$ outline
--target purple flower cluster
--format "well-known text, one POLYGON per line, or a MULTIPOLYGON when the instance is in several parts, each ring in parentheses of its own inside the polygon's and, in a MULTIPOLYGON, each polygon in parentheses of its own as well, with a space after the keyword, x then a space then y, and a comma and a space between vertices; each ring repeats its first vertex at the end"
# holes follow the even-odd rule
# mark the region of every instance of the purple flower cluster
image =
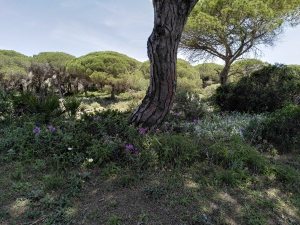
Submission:
POLYGON ((178 113, 174 113, 173 116, 179 117, 181 115, 178 113))
POLYGON ((246 129, 244 127, 240 127, 239 129, 240 131, 244 131, 246 129))
POLYGON ((108 141, 109 138, 108 137, 104 137, 103 139, 104 141, 108 141))
POLYGON ((130 144, 131 145, 126 145, 126 151, 129 152, 131 151, 132 152, 136 154, 138 154, 138 149, 136 148, 134 148, 134 146, 130 144))
POLYGON ((197 119, 194 119, 193 122, 195 123, 199 123, 201 121, 197 119))
POLYGON ((53 131, 57 129, 51 125, 51 126, 48 127, 50 131, 53 131))
POLYGON ((100 119, 97 117, 96 117, 92 120, 97 121, 100 119))
POLYGON ((148 128, 139 128, 138 131, 140 134, 145 134, 147 132, 148 128))
POLYGON ((36 127, 33 131, 34 134, 40 132, 41 131, 40 127, 36 127))

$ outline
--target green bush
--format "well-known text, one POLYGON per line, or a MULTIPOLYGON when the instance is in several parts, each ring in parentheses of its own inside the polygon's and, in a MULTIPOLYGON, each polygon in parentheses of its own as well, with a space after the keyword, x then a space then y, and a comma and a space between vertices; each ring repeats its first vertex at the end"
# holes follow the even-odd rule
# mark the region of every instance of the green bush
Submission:
POLYGON ((76 120, 73 118, 66 119, 62 117, 48 124, 37 123, 33 121, 23 123, 20 127, 14 124, 7 128, 0 130, 3 140, 0 141, 0 152, 3 156, 3 159, 8 161, 19 160, 31 162, 37 159, 49 158, 49 165, 57 169, 62 169, 68 167, 81 165, 89 159, 93 159, 89 166, 98 165, 102 166, 106 163, 113 161, 117 162, 124 157, 126 144, 132 144, 138 134, 137 129, 128 125, 128 114, 110 110, 107 111, 97 112, 94 114, 83 114, 81 118, 76 120))
POLYGON ((267 149, 265 148, 271 147, 265 144, 264 145, 263 132, 265 125, 266 127, 266 122, 268 118, 268 115, 266 114, 256 114, 258 115, 253 115, 252 119, 251 119, 246 127, 241 131, 244 138, 247 142, 253 146, 255 146, 258 150, 263 151, 267 149))
POLYGON ((298 96, 300 92, 300 81, 298 72, 287 66, 279 64, 264 66, 263 68, 253 73, 248 77, 244 77, 238 82, 234 84, 230 83, 219 87, 213 97, 214 103, 223 111, 235 111, 255 113, 272 112, 283 107, 286 102, 294 102, 296 96, 298 96))
POLYGON ((281 152, 289 152, 299 150, 300 138, 300 107, 298 104, 297 106, 293 105, 288 105, 282 109, 278 110, 271 114, 270 114, 268 119, 263 127, 262 132, 262 137, 267 140, 275 146, 278 147, 281 152))
POLYGON ((3 116, 4 114, 11 113, 12 109, 12 102, 9 95, 5 92, 0 89, 0 106, 1 110, 0 112, 0 116, 3 116))
POLYGON ((70 97, 66 98, 63 102, 64 108, 65 106, 65 111, 71 116, 75 116, 78 111, 79 111, 82 101, 79 99, 75 97, 70 97))
POLYGON ((0 121, 1 123, 5 122, 8 118, 8 117, 12 115, 13 112, 12 101, 9 95, 0 89, 0 121))
POLYGON ((172 110, 173 111, 179 114, 187 120, 201 119, 202 118, 206 115, 207 111, 206 106, 201 99, 199 94, 195 92, 185 91, 180 91, 176 93, 174 101, 174 106, 172 110))
POLYGON ((60 107, 59 97, 51 95, 45 96, 40 96, 35 94, 31 92, 26 92, 19 95, 17 95, 13 97, 13 101, 15 110, 20 113, 31 114, 35 114, 39 115, 41 119, 40 122, 47 123, 48 123, 53 119, 58 117, 64 113, 64 112, 60 107))

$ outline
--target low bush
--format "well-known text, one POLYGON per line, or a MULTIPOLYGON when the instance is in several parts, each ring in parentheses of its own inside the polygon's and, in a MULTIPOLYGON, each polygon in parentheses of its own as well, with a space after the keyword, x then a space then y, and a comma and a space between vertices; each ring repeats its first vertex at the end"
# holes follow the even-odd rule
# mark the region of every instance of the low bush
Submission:
POLYGON ((300 92, 300 81, 298 72, 287 66, 279 64, 267 66, 253 73, 248 77, 243 77, 238 83, 231 83, 218 87, 212 98, 216 105, 223 111, 234 111, 255 113, 272 112, 283 107, 286 102, 294 102, 296 96, 298 96, 300 92))
POLYGON ((81 103, 80 99, 73 97, 68 97, 60 102, 59 96, 51 95, 46 96, 42 95, 37 95, 31 92, 27 92, 25 93, 21 93, 20 95, 16 95, 12 98, 15 111, 20 115, 24 114, 27 115, 37 115, 39 118, 39 122, 44 123, 48 123, 54 119, 59 117, 65 113, 67 113, 71 116, 75 116, 78 111, 79 111, 81 103))
POLYGON ((39 96, 31 92, 26 92, 19 95, 17 95, 13 96, 13 100, 14 106, 15 111, 20 114, 36 114, 40 116, 40 122, 44 123, 48 123, 53 119, 58 117, 64 113, 60 106, 59 97, 50 95, 46 96, 39 96))
POLYGON ((97 113, 93 114, 83 114, 81 118, 77 120, 64 118, 54 121, 50 124, 45 124, 31 121, 25 123, 20 127, 16 124, 1 130, 1 136, 4 138, 0 145, 0 152, 4 155, 4 159, 10 161, 15 160, 30 161, 33 159, 42 159, 49 157, 50 164, 57 169, 61 169, 66 167, 80 165, 87 159, 93 159, 93 164, 97 165, 101 165, 107 162, 117 160, 124 154, 126 144, 131 142, 138 133, 137 129, 128 125, 127 113, 122 113, 117 111, 110 110, 97 113))
POLYGON ((0 88, 0 106, 1 110, 0 112, 0 116, 3 116, 5 114, 11 113, 12 109, 12 102, 9 94, 8 94, 2 90, 0 88))
POLYGON ((79 99, 75 97, 69 97, 65 99, 64 98, 63 105, 64 107, 66 112, 71 116, 76 116, 76 115, 80 108, 82 101, 79 99))
POLYGON ((279 153, 286 153, 296 151, 298 151, 298 147, 300 142, 300 105, 295 105, 289 104, 283 108, 269 114, 259 115, 255 116, 249 123, 247 127, 243 131, 243 135, 247 141, 253 145, 258 149, 264 151, 274 151, 274 149, 278 149, 279 153))
POLYGON ((4 125, 9 123, 12 118, 13 110, 13 104, 11 98, 11 96, 0 89, 0 121, 1 125, 4 125))
POLYGON ((201 99, 199 94, 195 92, 185 91, 180 91, 176 93, 174 101, 174 106, 172 110, 176 113, 181 115, 184 119, 192 121, 195 119, 200 119, 204 117, 207 113, 207 109, 205 104, 204 103, 201 99))
POLYGON ((268 119, 263 127, 262 133, 262 137, 275 146, 277 146, 282 153, 286 152, 290 152, 294 151, 299 150, 300 138, 300 106, 298 105, 296 106, 291 104, 269 115, 268 119))
POLYGON ((266 122, 268 117, 268 114, 256 114, 258 115, 254 115, 249 122, 244 128, 242 132, 243 138, 244 136, 245 141, 253 146, 255 146, 258 150, 262 151, 267 150, 265 149, 269 146, 264 145, 263 132, 264 127, 266 126, 266 122))

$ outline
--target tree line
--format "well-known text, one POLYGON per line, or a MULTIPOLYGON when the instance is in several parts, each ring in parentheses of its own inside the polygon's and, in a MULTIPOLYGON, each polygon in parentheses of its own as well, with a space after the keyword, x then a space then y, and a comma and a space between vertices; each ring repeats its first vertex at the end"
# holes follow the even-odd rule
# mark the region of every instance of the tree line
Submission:
MULTIPOLYGON (((150 61, 141 62, 120 53, 110 51, 98 52, 94 52, 77 58, 69 54, 61 52, 44 52, 29 57, 12 50, 0 50, 0 77, 1 87, 3 91, 17 90, 21 92, 27 91, 42 94, 56 93, 60 96, 93 90, 100 90, 105 86, 109 86, 111 98, 114 98, 116 93, 124 92, 129 90, 134 91, 146 90, 149 85, 150 75, 150 61)), ((193 66, 189 62, 179 58, 177 61, 178 90, 187 90, 201 93, 202 89, 210 85, 219 83, 219 76, 222 66, 215 63, 206 63, 193 66)), ((232 72, 233 80, 237 80, 240 75, 244 76, 266 64, 259 60, 252 59, 238 61, 234 64, 232 72)))

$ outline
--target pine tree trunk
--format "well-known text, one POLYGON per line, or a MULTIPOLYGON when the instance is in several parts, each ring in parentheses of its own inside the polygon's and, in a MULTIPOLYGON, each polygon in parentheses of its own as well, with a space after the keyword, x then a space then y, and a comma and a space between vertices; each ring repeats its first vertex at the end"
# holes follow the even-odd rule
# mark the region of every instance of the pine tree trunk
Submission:
POLYGON ((111 99, 114 100, 115 100, 115 85, 113 84, 111 84, 112 89, 111 92, 111 99))
POLYGON ((229 62, 225 62, 225 66, 224 67, 220 73, 219 76, 220 80, 220 84, 223 85, 227 83, 228 79, 228 75, 230 70, 230 66, 231 66, 229 62))
POLYGON ((198 1, 199 0, 153 0, 154 14, 154 27, 152 33, 149 38, 147 43, 148 55, 150 62, 150 85, 146 95, 142 102, 133 113, 129 121, 137 126, 141 125, 144 127, 158 127, 164 120, 171 109, 176 89, 176 67, 178 46, 185 23, 190 12, 198 1))

